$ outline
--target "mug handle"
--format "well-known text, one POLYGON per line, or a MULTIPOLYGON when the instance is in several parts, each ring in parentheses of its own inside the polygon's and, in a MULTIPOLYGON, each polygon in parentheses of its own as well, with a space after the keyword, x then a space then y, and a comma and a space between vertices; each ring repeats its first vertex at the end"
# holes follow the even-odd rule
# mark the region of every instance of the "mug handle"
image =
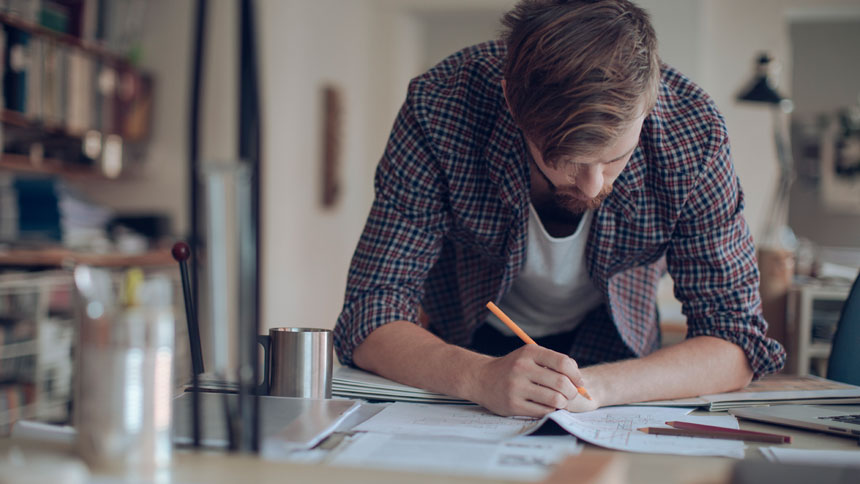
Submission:
POLYGON ((263 379, 262 383, 258 383, 258 395, 268 395, 270 388, 269 382, 270 364, 269 364, 271 340, 269 335, 262 334, 264 335, 257 335, 257 343, 263 346, 264 355, 263 358, 263 379))

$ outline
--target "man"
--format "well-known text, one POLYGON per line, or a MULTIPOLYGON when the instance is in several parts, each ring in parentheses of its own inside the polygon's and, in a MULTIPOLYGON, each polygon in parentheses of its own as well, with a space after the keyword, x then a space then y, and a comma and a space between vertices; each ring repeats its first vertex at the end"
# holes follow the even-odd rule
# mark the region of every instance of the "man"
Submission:
POLYGON ((626 0, 525 0, 503 18, 506 31, 501 42, 489 42, 461 50, 412 82, 376 174, 376 196, 349 272, 345 304, 334 331, 340 360, 404 383, 468 399, 502 415, 540 416, 560 407, 579 412, 607 405, 730 391, 784 366, 782 346, 764 336, 753 243, 742 214, 742 194, 732 166, 724 121, 707 95, 680 73, 658 62, 655 35, 646 13, 626 0), (689 321, 686 341, 660 350, 655 286, 668 267, 689 321), (540 344, 524 345, 484 308, 492 299, 540 344), (587 388, 592 400, 577 395, 577 386, 587 388))

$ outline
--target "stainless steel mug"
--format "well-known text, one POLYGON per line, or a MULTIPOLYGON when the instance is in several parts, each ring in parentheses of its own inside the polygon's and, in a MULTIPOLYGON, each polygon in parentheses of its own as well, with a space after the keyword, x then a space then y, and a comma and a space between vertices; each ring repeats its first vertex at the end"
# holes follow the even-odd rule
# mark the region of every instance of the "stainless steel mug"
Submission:
POLYGON ((264 375, 260 390, 261 394, 277 396, 323 399, 331 398, 332 386, 333 351, 332 331, 324 329, 279 327, 270 329, 268 335, 258 335, 258 343, 264 347, 264 375))

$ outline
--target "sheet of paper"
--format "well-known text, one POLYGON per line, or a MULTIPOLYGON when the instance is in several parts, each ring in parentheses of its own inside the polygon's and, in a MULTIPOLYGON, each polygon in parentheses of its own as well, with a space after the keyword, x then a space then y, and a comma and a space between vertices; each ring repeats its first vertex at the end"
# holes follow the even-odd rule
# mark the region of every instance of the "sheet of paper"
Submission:
POLYGON ((337 452, 329 463, 336 466, 377 468, 457 475, 476 476, 505 479, 538 480, 547 476, 554 465, 562 460, 565 456, 580 453, 582 446, 573 436, 535 436, 519 437, 498 442, 479 441, 444 437, 384 434, 376 433, 360 433, 342 450, 337 452))
POLYGON ((777 447, 763 447, 759 449, 764 456, 768 460, 772 462, 829 466, 841 466, 856 467, 860 468, 860 450, 818 450, 796 449, 777 447))
POLYGON ((526 433, 538 427, 542 422, 536 419, 501 417, 493 414, 481 407, 474 406, 415 404, 397 402, 390 405, 373 417, 353 429, 357 431, 424 436, 439 436, 456 437, 480 440, 498 441, 526 433))
POLYGON ((692 409, 664 407, 630 407, 625 406, 604 408, 589 412, 577 414, 561 410, 551 413, 549 417, 567 431, 585 441, 604 447, 617 450, 644 453, 709 456, 723 456, 743 459, 745 444, 741 441, 646 434, 636 429, 643 427, 667 427, 664 422, 677 420, 737 429, 737 420, 731 416, 712 416, 696 417, 687 415, 692 409))

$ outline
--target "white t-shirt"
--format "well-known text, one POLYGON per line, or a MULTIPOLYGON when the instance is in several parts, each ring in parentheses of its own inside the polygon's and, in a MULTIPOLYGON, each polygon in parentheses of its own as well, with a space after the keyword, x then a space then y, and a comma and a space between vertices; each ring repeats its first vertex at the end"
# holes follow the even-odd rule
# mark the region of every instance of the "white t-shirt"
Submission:
MULTIPOLYGON (((560 238, 551 237, 544 227, 534 207, 530 204, 526 260, 523 268, 509 291, 497 305, 529 335, 534 338, 570 331, 580 324, 586 314, 602 303, 602 295, 592 283, 585 263, 585 249, 594 212, 589 211, 584 214, 575 232, 571 235, 560 238)), ((487 322, 506 335, 515 335, 495 315, 489 314, 487 322)))

